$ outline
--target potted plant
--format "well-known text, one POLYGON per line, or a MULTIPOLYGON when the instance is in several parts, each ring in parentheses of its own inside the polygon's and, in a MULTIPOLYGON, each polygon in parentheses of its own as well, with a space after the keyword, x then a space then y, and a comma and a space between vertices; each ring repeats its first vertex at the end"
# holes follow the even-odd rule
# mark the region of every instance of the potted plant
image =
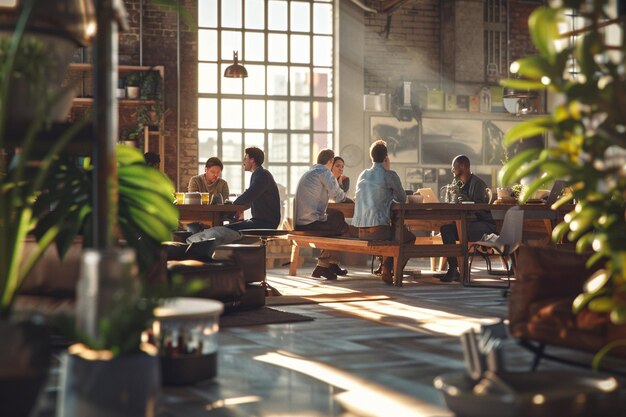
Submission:
MULTIPOLYGON (((504 81, 504 86, 534 90, 547 89, 560 99, 551 114, 523 122, 509 131, 505 138, 507 144, 538 134, 551 133, 555 142, 544 149, 529 149, 512 158, 501 172, 502 183, 511 184, 529 175, 539 175, 521 194, 521 199, 526 200, 535 192, 557 179, 565 179, 574 191, 559 199, 556 206, 576 200, 575 209, 554 229, 553 238, 566 237, 575 244, 578 251, 594 251, 588 264, 602 267, 589 278, 583 293, 575 300, 573 308, 576 313, 585 308, 602 315, 608 315, 612 324, 626 325, 626 144, 623 125, 626 118, 626 57, 623 38, 609 40, 603 31, 605 26, 621 24, 621 18, 610 18, 607 2, 597 1, 563 0, 561 7, 542 7, 535 10, 529 18, 529 30, 539 54, 520 59, 511 67, 524 79, 504 81), (576 31, 579 40, 570 46, 564 46, 570 34, 559 34, 559 22, 565 19, 567 9, 574 10, 585 22, 582 28, 576 31), (575 74, 570 72, 573 57, 576 61, 575 74)), ((626 340, 614 340, 598 357, 618 345, 626 345, 626 340)))
POLYGON ((126 97, 129 99, 139 99, 140 95, 140 86, 141 76, 140 72, 131 72, 125 77, 126 91, 126 97))

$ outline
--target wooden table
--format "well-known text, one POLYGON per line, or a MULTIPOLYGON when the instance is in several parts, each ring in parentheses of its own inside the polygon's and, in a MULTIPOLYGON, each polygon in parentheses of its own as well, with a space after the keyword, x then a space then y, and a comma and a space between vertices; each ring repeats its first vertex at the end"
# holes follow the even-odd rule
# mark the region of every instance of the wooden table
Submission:
POLYGON ((182 226, 194 222, 198 222, 211 227, 223 225, 224 217, 231 214, 242 212, 250 207, 246 205, 220 204, 214 205, 187 204, 178 205, 180 216, 179 220, 182 226))
MULTIPOLYGON (((393 265, 403 265, 409 259, 415 257, 448 257, 455 256, 463 259, 459 262, 461 277, 464 283, 468 276, 467 266, 468 246, 467 223, 474 218, 474 212, 480 210, 490 210, 495 219, 502 218, 506 210, 517 205, 511 204, 461 204, 439 203, 417 204, 402 204, 394 203, 391 208, 392 223, 396 229, 396 236, 406 226, 414 229, 438 232, 441 225, 456 222, 459 239, 457 244, 422 243, 418 240, 415 244, 401 245, 398 262, 393 265)), ((567 205, 555 211, 544 204, 528 204, 519 206, 525 211, 525 219, 539 220, 543 223, 547 235, 551 233, 556 222, 566 213, 573 209, 573 205, 567 205)), ((327 208, 341 211, 347 219, 354 216, 354 203, 330 203, 327 208)), ((402 268, 395 268, 394 275, 394 285, 402 286, 402 268)))

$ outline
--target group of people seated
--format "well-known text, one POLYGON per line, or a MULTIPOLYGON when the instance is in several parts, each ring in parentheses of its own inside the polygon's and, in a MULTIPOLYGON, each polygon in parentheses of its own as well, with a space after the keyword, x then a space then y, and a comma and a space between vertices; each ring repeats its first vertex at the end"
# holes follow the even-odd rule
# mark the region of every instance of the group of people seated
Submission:
MULTIPOLYGON (((342 212, 328 208, 329 201, 342 202, 353 202, 347 196, 350 184, 349 178, 343 175, 345 162, 330 149, 324 149, 319 152, 316 163, 299 179, 294 200, 294 229, 299 231, 324 232, 328 235, 351 237, 366 240, 391 240, 409 243, 415 242, 415 235, 405 228, 398 237, 391 223, 391 206, 393 202, 406 203, 407 196, 397 172, 392 171, 386 143, 379 139, 370 146, 372 166, 361 172, 356 183, 354 215, 351 224, 347 223, 342 212)), ((245 170, 252 173, 249 186, 233 203, 251 206, 251 218, 245 220, 241 217, 224 226, 205 229, 197 224, 188 227, 194 234, 187 239, 189 243, 213 238, 219 236, 228 242, 241 238, 240 229, 277 229, 281 219, 279 189, 271 173, 262 166, 265 159, 264 151, 256 147, 245 148, 243 164, 245 170)), ((488 202, 486 183, 471 172, 469 159, 462 154, 453 159, 452 169, 455 179, 460 185, 460 199, 477 203, 488 202)), ((228 199, 228 184, 220 177, 224 166, 217 157, 207 159, 204 173, 189 179, 188 191, 221 194, 224 202, 228 199)), ((345 275, 349 272, 341 267, 331 251, 321 250, 312 277, 334 280, 339 276, 345 275)), ((476 220, 468 224, 470 240, 477 240, 485 233, 495 233, 495 223, 489 211, 477 213, 476 220)), ((393 257, 384 257, 378 271, 385 283, 393 284, 393 257)), ((458 239, 456 224, 452 223, 441 227, 443 243, 455 243, 458 239)), ((459 280, 457 259, 451 256, 448 260, 449 269, 440 279, 445 282, 459 280)))

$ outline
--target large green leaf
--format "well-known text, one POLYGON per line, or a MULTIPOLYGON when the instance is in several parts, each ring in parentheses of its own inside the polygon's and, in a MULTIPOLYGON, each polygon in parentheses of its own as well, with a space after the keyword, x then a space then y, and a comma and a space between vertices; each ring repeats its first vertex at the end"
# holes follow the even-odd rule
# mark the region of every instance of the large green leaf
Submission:
POLYGON ((501 169, 499 173, 500 177, 500 183, 504 185, 510 185, 515 181, 511 179, 516 177, 518 172, 522 167, 525 164, 531 163, 533 161, 538 157, 542 150, 535 148, 530 148, 519 153, 509 160, 505 166, 501 169))
POLYGON ((555 57, 557 51, 554 42, 559 36, 558 26, 559 10, 546 7, 539 7, 532 12, 529 18, 529 28, 532 40, 535 45, 541 54, 546 58, 548 62, 554 63, 555 57))
POLYGON ((503 146, 509 146, 520 139, 527 138, 543 134, 554 125, 552 118, 548 115, 543 117, 535 118, 521 122, 510 128, 506 133, 503 140, 503 146))

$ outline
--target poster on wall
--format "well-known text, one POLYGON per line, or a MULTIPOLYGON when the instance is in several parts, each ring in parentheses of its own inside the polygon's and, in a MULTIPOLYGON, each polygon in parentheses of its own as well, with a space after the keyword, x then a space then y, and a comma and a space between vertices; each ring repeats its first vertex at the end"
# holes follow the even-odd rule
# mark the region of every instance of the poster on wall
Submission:
POLYGON ((421 188, 424 181, 424 174, 422 168, 407 168, 405 172, 405 188, 408 190, 415 191, 420 188, 421 188))
POLYGON ((422 163, 427 164, 437 164, 450 165, 454 157, 460 154, 468 155, 473 166, 482 164, 483 146, 482 120, 474 120, 434 119, 422 118, 422 163))
POLYGON ((400 121, 392 116, 372 116, 370 119, 370 132, 371 142, 382 139, 387 143, 390 158, 393 163, 417 163, 418 159, 418 137, 419 127, 418 123, 414 118, 410 121, 400 121))
POLYGON ((484 123, 484 148, 485 152, 484 159, 484 164, 500 166, 504 164, 507 160, 516 155, 521 151, 535 147, 545 147, 544 137, 541 135, 531 137, 517 142, 505 149, 503 144, 503 140, 505 133, 519 122, 511 121, 498 121, 486 120, 484 123))

